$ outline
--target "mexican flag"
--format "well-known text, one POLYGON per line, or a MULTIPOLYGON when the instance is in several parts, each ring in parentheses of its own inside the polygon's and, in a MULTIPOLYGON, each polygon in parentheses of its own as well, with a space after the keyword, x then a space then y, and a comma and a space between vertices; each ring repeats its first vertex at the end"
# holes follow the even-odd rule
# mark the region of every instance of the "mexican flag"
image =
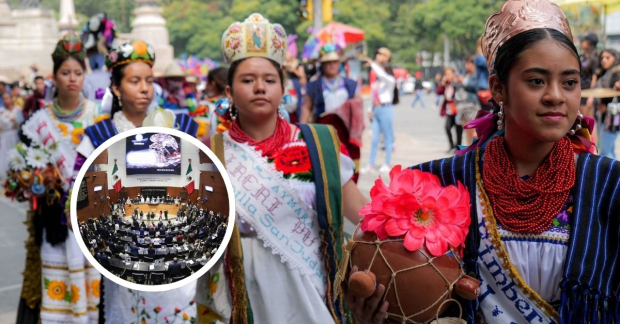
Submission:
POLYGON ((190 163, 187 169, 186 174, 187 175, 189 175, 192 171, 192 167, 190 163))
POLYGON ((119 179, 113 186, 114 189, 116 193, 119 193, 121 191, 122 187, 121 179, 119 177, 119 179))
POLYGON ((194 190, 194 181, 193 179, 190 183, 185 186, 185 188, 187 192, 188 195, 192 193, 194 190))
MULTIPOLYGON (((119 177, 118 181, 113 185, 113 187, 116 193, 120 192, 121 188, 122 190, 122 185, 120 177, 119 177)), ((116 160, 114 166, 112 173, 113 176, 118 170, 118 166, 117 168, 116 160)))
MULTIPOLYGON (((194 191, 194 181, 193 179, 190 183, 185 186, 188 196, 190 194, 194 191)), ((187 169, 186 174, 187 175, 188 175, 192 172, 192 168, 191 163, 190 163, 187 169)))

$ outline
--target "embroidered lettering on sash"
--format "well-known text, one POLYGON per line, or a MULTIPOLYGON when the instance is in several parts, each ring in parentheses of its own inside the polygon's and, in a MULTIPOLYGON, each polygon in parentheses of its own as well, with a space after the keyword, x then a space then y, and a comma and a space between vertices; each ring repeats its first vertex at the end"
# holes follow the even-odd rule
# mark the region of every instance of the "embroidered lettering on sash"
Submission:
POLYGON ((284 262, 308 276, 319 293, 324 294, 326 281, 323 257, 320 252, 319 225, 313 221, 317 218, 316 212, 302 201, 279 172, 262 157, 246 144, 240 144, 232 141, 226 133, 224 139, 224 145, 226 164, 234 190, 236 203, 236 212, 242 222, 247 223, 255 230, 259 238, 264 242, 265 246, 281 256, 284 262))

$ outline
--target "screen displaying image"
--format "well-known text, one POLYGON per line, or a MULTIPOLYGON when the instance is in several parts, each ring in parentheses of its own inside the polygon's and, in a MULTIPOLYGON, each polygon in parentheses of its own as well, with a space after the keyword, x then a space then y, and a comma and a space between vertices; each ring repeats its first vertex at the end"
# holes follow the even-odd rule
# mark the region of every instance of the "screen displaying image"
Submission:
POLYGON ((180 138, 168 134, 148 133, 131 136, 126 138, 126 167, 127 175, 146 174, 170 174, 181 175, 181 147, 180 138))

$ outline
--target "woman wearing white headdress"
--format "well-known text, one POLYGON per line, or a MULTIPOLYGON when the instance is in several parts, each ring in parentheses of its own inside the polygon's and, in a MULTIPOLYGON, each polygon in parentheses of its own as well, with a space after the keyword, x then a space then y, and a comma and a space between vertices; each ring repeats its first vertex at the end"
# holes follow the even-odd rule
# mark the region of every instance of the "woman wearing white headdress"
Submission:
POLYGON ((332 127, 324 125, 291 125, 278 113, 284 90, 282 65, 286 52, 286 34, 280 24, 271 24, 259 14, 252 14, 243 22, 234 22, 222 36, 222 49, 227 61, 231 63, 226 91, 230 104, 228 115, 232 125, 227 131, 212 138, 212 148, 225 163, 238 198, 236 206, 237 222, 226 254, 209 273, 199 280, 197 295, 198 310, 201 322, 264 323, 342 323, 347 317, 342 299, 333 293, 333 284, 337 268, 341 261, 343 238, 342 226, 343 214, 356 223, 358 219, 358 211, 366 202, 352 180, 354 169, 353 161, 342 152, 336 131, 332 127))

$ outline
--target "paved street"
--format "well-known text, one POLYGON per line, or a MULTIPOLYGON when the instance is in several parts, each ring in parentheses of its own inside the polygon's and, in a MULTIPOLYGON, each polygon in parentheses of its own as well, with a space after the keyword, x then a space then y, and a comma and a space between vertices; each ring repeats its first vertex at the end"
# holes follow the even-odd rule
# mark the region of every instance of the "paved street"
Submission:
POLYGON ((22 272, 24 270, 25 254, 24 242, 27 236, 26 226, 23 223, 26 217, 27 204, 21 204, 16 202, 12 202, 4 196, 0 196, 0 229, 0 266, 0 323, 15 323, 17 309, 21 292, 22 272))

